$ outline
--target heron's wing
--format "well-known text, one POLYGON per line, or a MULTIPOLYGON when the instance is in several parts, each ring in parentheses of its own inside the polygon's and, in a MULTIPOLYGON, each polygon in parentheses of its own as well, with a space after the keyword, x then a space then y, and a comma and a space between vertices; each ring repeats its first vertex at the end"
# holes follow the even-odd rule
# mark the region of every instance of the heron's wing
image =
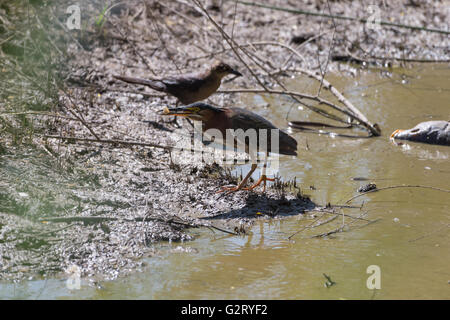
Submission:
POLYGON ((244 143, 246 147, 246 152, 250 152, 250 149, 261 151, 270 151, 270 141, 271 129, 277 129, 272 123, 260 116, 252 112, 239 108, 232 108, 233 115, 231 117, 232 129, 234 129, 236 134, 235 139, 237 142, 244 143), (267 143, 262 143, 260 140, 261 130, 266 130, 267 134, 267 143), (251 139, 256 137, 256 145, 251 139), (235 131, 240 129, 244 132, 239 133, 235 131))
MULTIPOLYGON (((233 130, 242 129, 244 132, 250 129, 256 131, 257 141, 257 147, 259 151, 267 151, 272 152, 271 137, 272 133, 272 129, 278 129, 279 139, 278 154, 297 155, 296 151, 297 149, 297 141, 281 130, 274 126, 271 122, 256 114, 247 110, 239 108, 232 108, 232 112, 233 114, 231 118, 232 126, 233 130), (267 138, 266 143, 260 141, 261 134, 260 130, 267 130, 267 138)), ((249 139, 245 139, 244 143, 248 144, 249 139)))
POLYGON ((234 130, 241 129, 245 131, 251 129, 258 131, 260 129, 264 129, 268 130, 273 129, 277 129, 272 123, 259 115, 244 109, 238 108, 232 108, 232 115, 231 117, 232 127, 234 130))

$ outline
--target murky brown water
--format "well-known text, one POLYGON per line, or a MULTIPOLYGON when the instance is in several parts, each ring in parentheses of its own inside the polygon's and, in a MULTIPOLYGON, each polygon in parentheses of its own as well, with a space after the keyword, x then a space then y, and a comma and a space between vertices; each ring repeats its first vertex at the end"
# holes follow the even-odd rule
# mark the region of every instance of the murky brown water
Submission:
MULTIPOLYGON (((183 244, 159 244, 160 255, 148 259, 148 270, 113 282, 102 283, 103 289, 96 289, 83 282, 81 290, 67 290, 65 279, 26 282, 19 284, 0 284, 0 296, 7 298, 21 298, 172 299, 353 299, 409 299, 450 299, 450 243, 449 238, 450 216, 450 194, 434 190, 410 188, 381 191, 355 199, 352 203, 358 205, 364 201, 365 218, 381 221, 327 238, 310 238, 311 235, 332 230, 334 226, 326 225, 315 231, 301 232, 289 242, 288 237, 313 221, 298 216, 282 220, 263 220, 256 222, 252 230, 253 235, 245 237, 225 237, 221 234, 201 230, 196 241, 183 244), (381 289, 374 291, 367 288, 367 268, 372 265, 379 266, 381 273, 381 289), (336 284, 327 289, 323 273, 327 274, 336 284), (177 248, 184 248, 191 252, 167 253, 177 248)), ((295 177, 317 204, 342 204, 356 193, 356 188, 373 181, 379 187, 405 184, 433 186, 450 190, 450 147, 412 143, 396 146, 387 139, 391 132, 399 128, 409 128, 424 120, 450 120, 450 67, 443 65, 427 66, 410 69, 396 69, 391 78, 384 78, 376 71, 351 80, 334 76, 329 78, 370 120, 379 124, 383 131, 382 137, 356 140, 301 132, 293 134, 299 142, 299 155, 297 159, 281 158, 281 176, 286 179, 295 177), (369 181, 353 181, 355 177, 366 177, 369 181)), ((271 107, 254 107, 256 111, 282 126, 291 102, 280 98, 265 99, 271 107)), ((290 86, 298 91, 315 90, 309 79, 299 79, 290 86)), ((317 120, 316 116, 306 117, 306 112, 291 110, 290 120, 317 120)), ((346 209, 345 213, 357 215, 359 209, 346 209)))

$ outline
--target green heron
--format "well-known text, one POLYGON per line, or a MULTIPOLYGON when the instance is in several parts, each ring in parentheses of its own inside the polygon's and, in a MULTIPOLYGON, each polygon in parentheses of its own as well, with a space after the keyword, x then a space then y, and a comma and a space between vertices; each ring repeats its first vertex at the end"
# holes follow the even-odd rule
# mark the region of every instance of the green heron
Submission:
POLYGON ((140 84, 148 86, 154 90, 167 93, 176 97, 181 103, 185 105, 206 99, 216 91, 220 87, 222 78, 230 74, 233 74, 237 76, 242 76, 242 74, 225 63, 217 61, 207 71, 168 77, 160 79, 145 79, 120 76, 114 76, 115 78, 129 83, 140 84))
MULTIPOLYGON (((267 177, 265 172, 268 154, 272 149, 280 154, 297 156, 297 141, 289 135, 275 127, 271 122, 260 116, 250 111, 241 108, 233 107, 217 108, 202 102, 198 102, 189 105, 176 108, 166 108, 159 114, 186 117, 192 120, 202 121, 202 132, 211 129, 217 129, 221 133, 222 137, 226 137, 226 131, 231 129, 235 131, 241 129, 245 132, 250 129, 254 129, 257 132, 262 129, 266 129, 267 135, 266 143, 260 140, 260 134, 256 135, 257 141, 257 146, 249 146, 250 139, 243 139, 244 141, 236 141, 239 137, 234 135, 235 139, 230 146, 234 148, 237 142, 245 145, 245 152, 249 153, 252 162, 252 166, 250 171, 237 187, 224 187, 218 192, 234 192, 240 190, 252 190, 263 183, 265 192, 266 182, 275 180, 267 177), (255 184, 249 187, 245 187, 248 180, 257 167, 255 160, 257 160, 257 150, 265 152, 265 158, 264 165, 261 176, 255 184), (272 128, 277 130, 279 139, 278 150, 272 148, 271 139, 272 128)), ((227 140, 221 142, 226 145, 227 140)))

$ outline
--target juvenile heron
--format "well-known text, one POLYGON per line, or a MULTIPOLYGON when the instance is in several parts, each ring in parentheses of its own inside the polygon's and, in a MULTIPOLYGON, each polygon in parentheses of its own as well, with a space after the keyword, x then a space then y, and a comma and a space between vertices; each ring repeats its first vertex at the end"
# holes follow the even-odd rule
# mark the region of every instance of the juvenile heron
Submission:
POLYGON ((157 91, 164 92, 176 97, 181 103, 186 105, 189 104, 206 99, 220 88, 222 78, 230 74, 233 74, 237 76, 242 76, 242 74, 227 64, 219 61, 217 61, 207 70, 203 72, 184 74, 183 75, 171 76, 159 79, 144 79, 114 75, 114 78, 130 83, 145 85, 157 91))
MULTIPOLYGON (((275 180, 267 177, 265 172, 267 161, 267 156, 269 152, 276 152, 280 154, 297 156, 297 141, 289 135, 275 127, 271 122, 260 116, 250 111, 241 108, 233 107, 217 108, 204 103, 198 102, 186 106, 175 108, 166 108, 159 114, 186 117, 190 119, 202 122, 202 131, 204 132, 210 129, 216 129, 220 131, 222 137, 226 137, 226 132, 231 129, 235 131, 241 129, 245 132, 250 129, 254 129, 257 133, 262 129, 267 130, 267 137, 266 141, 260 141, 260 134, 256 135, 257 141, 257 146, 253 146, 249 145, 250 139, 245 139, 241 141, 234 140, 230 146, 234 148, 236 143, 245 143, 245 152, 249 153, 252 162, 252 166, 250 171, 237 187, 224 187, 218 192, 234 192, 240 190, 252 190, 263 183, 265 192, 266 182, 275 180), (257 157, 257 150, 265 152, 265 158, 264 165, 261 176, 255 184, 249 187, 245 187, 247 181, 258 166, 255 161, 257 157), (271 140, 272 129, 277 130, 279 139, 278 144, 278 149, 272 146, 271 140)), ((228 140, 222 142, 224 145, 228 140)))

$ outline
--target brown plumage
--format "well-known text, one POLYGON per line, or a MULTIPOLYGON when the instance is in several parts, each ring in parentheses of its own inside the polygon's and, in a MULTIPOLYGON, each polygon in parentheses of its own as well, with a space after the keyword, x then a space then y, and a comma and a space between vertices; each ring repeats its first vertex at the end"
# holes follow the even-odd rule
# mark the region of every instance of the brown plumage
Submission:
POLYGON ((233 74, 239 76, 243 75, 223 62, 216 62, 206 71, 202 72, 185 74, 176 76, 171 76, 159 79, 145 79, 121 76, 114 75, 115 78, 129 83, 145 85, 157 91, 164 92, 176 97, 182 104, 189 104, 206 99, 220 87, 222 78, 229 74, 233 74))
MULTIPOLYGON (((167 115, 183 116, 193 120, 202 121, 202 131, 204 132, 210 129, 216 129, 220 131, 225 140, 227 129, 237 130, 242 129, 244 132, 250 129, 256 130, 257 134, 257 146, 249 146, 249 139, 245 139, 245 152, 249 153, 251 158, 255 161, 256 155, 256 150, 265 152, 267 157, 267 153, 276 151, 280 154, 297 156, 297 141, 289 135, 275 127, 271 122, 260 116, 250 111, 240 108, 235 107, 217 108, 204 103, 198 102, 183 107, 175 108, 167 108, 160 114, 167 115), (271 139, 272 129, 277 129, 279 137, 278 150, 272 150, 271 139), (259 130, 267 129, 267 144, 262 143, 259 139, 259 130)), ((236 187, 224 187, 221 191, 227 191, 232 192, 243 189, 252 190, 262 182, 264 182, 264 191, 266 180, 273 181, 265 176, 265 170, 257 183, 250 187, 246 188, 244 186, 247 180, 256 169, 257 166, 254 162, 250 171, 240 184, 236 187)), ((236 138, 231 147, 235 147, 237 142, 236 138)), ((264 171, 266 166, 265 162, 264 171)))

